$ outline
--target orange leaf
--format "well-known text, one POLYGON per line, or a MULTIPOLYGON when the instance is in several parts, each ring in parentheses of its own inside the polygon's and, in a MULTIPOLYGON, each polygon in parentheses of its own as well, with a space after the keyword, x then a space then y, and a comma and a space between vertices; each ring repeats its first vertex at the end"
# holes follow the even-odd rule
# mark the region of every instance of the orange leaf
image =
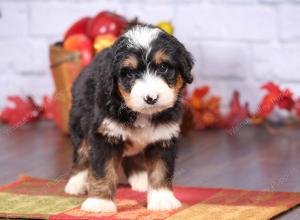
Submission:
POLYGON ((209 112, 205 112, 203 115, 203 122, 206 127, 210 127, 211 126, 216 122, 216 118, 215 117, 212 113, 208 111, 209 112))
POLYGON ((221 98, 216 96, 205 98, 209 91, 209 86, 205 86, 200 88, 195 89, 193 93, 191 98, 189 99, 188 100, 187 104, 189 104, 192 110, 193 117, 194 121, 194 125, 196 129, 201 129, 209 127, 217 127, 222 119, 220 108, 221 98))
POLYGON ((196 109, 200 109, 201 107, 201 103, 202 101, 198 98, 194 96, 193 95, 190 101, 190 104, 192 108, 196 109))

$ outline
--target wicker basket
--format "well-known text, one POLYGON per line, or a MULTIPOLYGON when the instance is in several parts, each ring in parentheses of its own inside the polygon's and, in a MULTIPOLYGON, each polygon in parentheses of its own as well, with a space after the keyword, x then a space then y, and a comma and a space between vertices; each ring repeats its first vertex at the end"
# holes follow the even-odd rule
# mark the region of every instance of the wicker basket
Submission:
POLYGON ((65 132, 68 133, 69 112, 71 107, 71 90, 72 84, 75 79, 79 74, 83 66, 82 65, 80 56, 80 52, 68 51, 62 48, 62 45, 57 44, 50 46, 50 62, 52 74, 55 84, 55 98, 59 106, 59 119, 57 123, 60 128, 65 132))

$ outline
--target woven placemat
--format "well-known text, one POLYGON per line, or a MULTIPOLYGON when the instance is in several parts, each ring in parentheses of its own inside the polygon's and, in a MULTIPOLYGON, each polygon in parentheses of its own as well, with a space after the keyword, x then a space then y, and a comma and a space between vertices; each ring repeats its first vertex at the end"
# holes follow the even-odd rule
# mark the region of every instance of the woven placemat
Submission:
POLYGON ((97 220, 102 219, 108 220, 127 219, 162 219, 179 220, 183 219, 188 220, 192 219, 199 220, 217 219, 218 220, 267 220, 288 210, 296 206, 300 203, 300 193, 274 192, 265 192, 231 189, 198 188, 186 187, 174 187, 175 195, 183 202, 183 207, 177 210, 169 211, 148 211, 146 208, 146 193, 133 192, 128 186, 119 186, 116 199, 118 213, 89 213, 80 210, 80 205, 87 196, 72 196, 66 195, 63 191, 66 180, 48 180, 24 176, 17 181, 0 188, 0 217, 13 218, 44 219, 54 219, 58 220, 69 219, 93 219, 97 220))

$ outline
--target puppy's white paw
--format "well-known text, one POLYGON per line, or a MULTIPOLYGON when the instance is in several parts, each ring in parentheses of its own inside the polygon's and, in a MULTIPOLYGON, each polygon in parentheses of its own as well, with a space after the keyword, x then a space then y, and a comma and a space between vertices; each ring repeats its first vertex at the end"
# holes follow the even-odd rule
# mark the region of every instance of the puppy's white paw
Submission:
POLYGON ((68 182, 66 186, 65 187, 65 192, 72 195, 80 195, 84 194, 87 190, 87 186, 88 170, 85 170, 80 172, 75 175, 71 176, 71 177, 68 182))
POLYGON ((172 191, 166 188, 162 188, 160 189, 150 189, 148 193, 148 202, 147 206, 148 210, 154 210, 158 211, 169 210, 177 209, 177 208, 181 207, 181 202, 176 198, 175 197, 172 191))
POLYGON ((116 212, 117 210, 117 208, 115 204, 112 200, 109 200, 97 198, 87 198, 83 203, 81 206, 81 210, 89 212, 116 212))
POLYGON ((130 182, 131 188, 132 190, 140 192, 144 192, 147 191, 148 185, 148 179, 147 172, 143 171, 144 172, 139 172, 131 174, 128 179, 129 184, 130 182))

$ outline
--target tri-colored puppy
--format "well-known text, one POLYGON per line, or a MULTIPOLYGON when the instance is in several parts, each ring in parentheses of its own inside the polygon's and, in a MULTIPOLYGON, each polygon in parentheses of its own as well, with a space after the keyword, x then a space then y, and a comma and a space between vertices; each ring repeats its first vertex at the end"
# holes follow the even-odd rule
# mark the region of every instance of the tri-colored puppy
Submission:
POLYGON ((135 26, 126 32, 109 48, 96 55, 92 63, 83 70, 75 82, 72 90, 73 98, 72 108, 70 116, 70 130, 72 142, 74 146, 72 174, 70 179, 64 190, 68 193, 75 195, 82 194, 88 191, 88 197, 81 206, 82 210, 93 212, 113 212, 117 210, 114 201, 118 177, 116 171, 118 167, 122 165, 133 190, 142 191, 148 191, 147 206, 149 210, 169 210, 178 208, 182 205, 175 197, 172 191, 172 180, 176 153, 175 144, 180 132, 180 127, 182 116, 181 96, 185 84, 192 82, 191 70, 193 65, 192 57, 186 49, 176 38, 157 28, 150 26, 135 26))

